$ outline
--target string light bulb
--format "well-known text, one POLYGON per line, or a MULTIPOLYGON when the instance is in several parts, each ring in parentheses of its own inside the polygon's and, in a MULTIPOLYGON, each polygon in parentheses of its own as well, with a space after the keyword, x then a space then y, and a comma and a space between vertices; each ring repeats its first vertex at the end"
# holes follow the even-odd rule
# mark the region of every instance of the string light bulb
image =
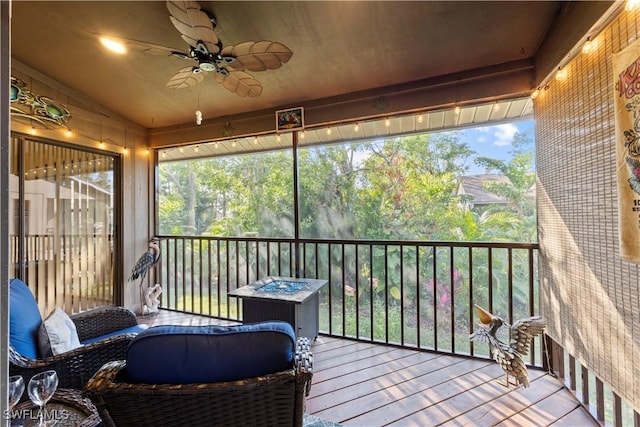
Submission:
POLYGON ((458 105, 456 105, 454 111, 456 115, 460 113, 461 109, 462 108, 458 105))
POLYGON ((279 143, 281 141, 281 137, 279 133, 278 135, 277 133, 276 139, 279 143))
POLYGON ((628 11, 630 11, 636 8, 640 2, 640 0, 627 0, 626 2, 625 9, 628 11))
POLYGON ((359 130, 360 128, 358 123, 357 122, 354 126, 354 132, 357 132, 355 133, 359 132, 359 130))
POLYGON ((591 53, 594 49, 593 43, 589 37, 586 42, 584 44, 582 48, 582 53, 587 54, 591 53))
POLYGON ((196 118, 196 123, 198 126, 201 125, 202 121, 202 112, 200 110, 196 110, 195 114, 196 118))
POLYGON ((390 127, 390 120, 388 117, 385 121, 385 125, 386 127, 390 127))
POLYGON ((420 114, 418 114, 417 118, 417 122, 419 123, 423 123, 423 116, 421 112, 420 114))
POLYGON ((536 89, 531 93, 530 98, 533 100, 535 100, 539 94, 539 89, 536 89))
POLYGON ((557 72, 556 73, 556 80, 557 80, 561 81, 566 79, 567 75, 567 71, 566 68, 561 68, 559 67, 557 72))
POLYGON ((330 127, 328 127, 326 131, 327 135, 331 135, 332 131, 330 127))

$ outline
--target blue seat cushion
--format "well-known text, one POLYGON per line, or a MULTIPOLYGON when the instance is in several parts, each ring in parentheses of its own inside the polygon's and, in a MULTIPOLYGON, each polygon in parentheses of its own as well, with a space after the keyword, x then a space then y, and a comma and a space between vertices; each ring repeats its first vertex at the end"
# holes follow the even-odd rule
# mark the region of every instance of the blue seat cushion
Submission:
POLYGON ((38 334, 42 319, 37 303, 31 291, 25 283, 19 279, 15 278, 10 280, 9 314, 10 344, 17 352, 23 356, 35 359, 39 357, 38 340, 38 334))
POLYGON ((143 324, 138 324, 121 330, 117 330, 100 336, 88 339, 81 342, 81 344, 85 345, 100 341, 115 336, 128 333, 133 333, 137 334, 147 329, 149 325, 143 324))
POLYGON ((134 383, 159 384, 181 384, 210 383, 251 378, 290 369, 293 365, 293 360, 295 349, 295 334, 290 323, 279 321, 270 321, 251 324, 230 326, 153 326, 136 336, 128 346, 126 363, 129 380, 134 383))

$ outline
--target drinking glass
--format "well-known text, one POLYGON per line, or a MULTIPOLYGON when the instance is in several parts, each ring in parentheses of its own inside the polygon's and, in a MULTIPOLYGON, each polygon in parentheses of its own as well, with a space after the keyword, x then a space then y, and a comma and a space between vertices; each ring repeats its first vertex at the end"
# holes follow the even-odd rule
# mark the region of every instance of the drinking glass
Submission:
POLYGON ((49 370, 35 375, 30 379, 28 386, 28 394, 32 402, 40 408, 39 421, 38 426, 45 427, 47 425, 44 419, 45 411, 45 405, 53 395, 58 385, 58 378, 56 372, 53 370, 49 370))
POLYGON ((22 376, 17 375, 9 377, 9 406, 12 410, 20 400, 24 391, 25 387, 24 381, 22 376))

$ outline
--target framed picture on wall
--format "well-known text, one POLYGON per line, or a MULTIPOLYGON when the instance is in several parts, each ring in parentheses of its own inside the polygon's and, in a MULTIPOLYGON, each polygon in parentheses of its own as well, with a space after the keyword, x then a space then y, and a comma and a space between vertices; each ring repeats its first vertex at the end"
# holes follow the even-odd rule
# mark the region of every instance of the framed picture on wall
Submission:
POLYGON ((304 127, 304 115, 302 106, 296 108, 276 111, 276 131, 285 131, 303 129, 304 127))

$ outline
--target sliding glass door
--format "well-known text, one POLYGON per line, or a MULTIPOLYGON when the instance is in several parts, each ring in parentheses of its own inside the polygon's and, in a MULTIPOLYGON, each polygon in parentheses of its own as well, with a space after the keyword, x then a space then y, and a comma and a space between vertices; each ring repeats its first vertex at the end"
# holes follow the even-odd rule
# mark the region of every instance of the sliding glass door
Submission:
POLYGON ((55 307, 62 307, 70 314, 102 305, 111 304, 114 299, 114 251, 117 247, 114 238, 117 198, 116 174, 119 158, 98 151, 88 151, 29 138, 25 136, 12 137, 11 151, 9 232, 11 253, 9 271, 11 277, 19 277, 27 283, 36 297, 43 315, 47 314, 55 307))

